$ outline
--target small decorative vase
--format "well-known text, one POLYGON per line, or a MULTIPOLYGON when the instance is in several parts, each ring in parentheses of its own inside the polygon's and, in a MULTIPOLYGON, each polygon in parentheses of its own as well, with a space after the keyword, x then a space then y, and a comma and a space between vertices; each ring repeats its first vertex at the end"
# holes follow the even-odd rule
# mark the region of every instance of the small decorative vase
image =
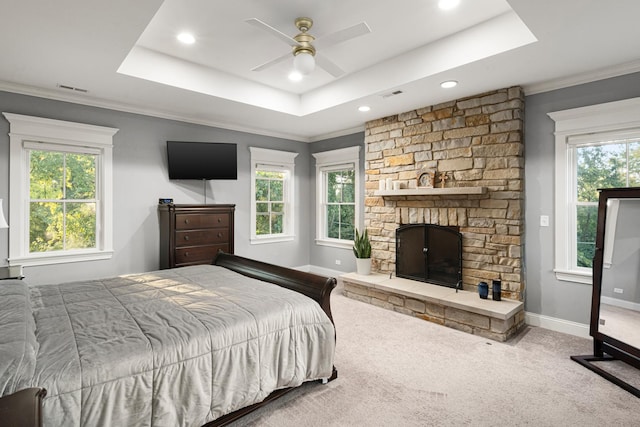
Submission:
POLYGON ((480 282, 478 285, 478 289, 479 295, 481 299, 487 299, 488 295, 488 284, 485 282, 480 282))
POLYGON ((371 272, 371 258, 356 258, 356 262, 357 274, 365 275, 369 275, 371 272))
POLYGON ((501 301, 501 281, 499 280, 493 280, 492 283, 492 296, 493 300, 497 301, 501 301))

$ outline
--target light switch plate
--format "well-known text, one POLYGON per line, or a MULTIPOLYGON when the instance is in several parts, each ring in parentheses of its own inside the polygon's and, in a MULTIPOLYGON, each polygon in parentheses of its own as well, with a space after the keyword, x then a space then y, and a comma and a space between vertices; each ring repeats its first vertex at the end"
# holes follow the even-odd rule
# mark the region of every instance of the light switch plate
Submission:
POLYGON ((544 227, 548 227, 549 225, 549 216, 547 215, 541 215, 540 218, 540 226, 544 227))

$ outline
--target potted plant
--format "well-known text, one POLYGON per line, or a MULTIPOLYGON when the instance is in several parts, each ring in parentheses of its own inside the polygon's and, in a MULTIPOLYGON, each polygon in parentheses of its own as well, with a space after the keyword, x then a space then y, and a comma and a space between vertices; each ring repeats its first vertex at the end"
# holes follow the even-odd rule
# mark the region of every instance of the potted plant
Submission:
POLYGON ((355 236, 353 250, 356 260, 357 274, 369 275, 371 271, 371 245, 366 227, 364 231, 361 235, 356 228, 355 232, 355 236))

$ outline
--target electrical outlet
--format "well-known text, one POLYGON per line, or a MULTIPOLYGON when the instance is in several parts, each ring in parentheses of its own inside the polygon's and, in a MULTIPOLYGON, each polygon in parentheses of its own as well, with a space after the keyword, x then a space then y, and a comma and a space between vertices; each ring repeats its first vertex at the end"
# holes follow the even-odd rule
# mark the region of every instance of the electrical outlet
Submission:
POLYGON ((549 225, 549 216, 547 215, 541 215, 540 218, 540 226, 544 227, 548 227, 549 225))
POLYGON ((613 289, 614 293, 623 294, 624 290, 623 292, 623 289, 619 288, 615 288, 613 289))
POLYGON ((335 261, 336 266, 337 265, 341 265, 341 260, 337 259, 335 261))

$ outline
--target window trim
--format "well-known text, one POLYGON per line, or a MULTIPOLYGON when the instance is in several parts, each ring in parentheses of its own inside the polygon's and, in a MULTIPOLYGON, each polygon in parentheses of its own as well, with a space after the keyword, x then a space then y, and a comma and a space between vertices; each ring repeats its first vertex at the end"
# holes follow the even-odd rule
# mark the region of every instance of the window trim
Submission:
POLYGON ((261 244, 291 241, 295 239, 295 226, 293 205, 295 190, 295 159, 299 153, 253 147, 249 147, 251 155, 251 190, 250 195, 251 201, 250 240, 250 244, 261 244), (255 198, 256 186, 256 170, 271 170, 287 172, 288 176, 284 184, 284 200, 285 206, 283 228, 285 232, 281 234, 259 235, 256 234, 256 202, 255 198), (267 168, 261 168, 258 166, 267 166, 267 168))
POLYGON ((327 237, 326 220, 326 187, 325 172, 332 170, 342 170, 340 167, 349 164, 353 164, 355 180, 355 192, 354 196, 355 200, 355 225, 358 229, 362 228, 360 217, 361 206, 360 199, 360 146, 354 146, 345 148, 315 153, 311 154, 316 160, 316 237, 315 241, 317 245, 348 249, 353 248, 353 240, 333 239, 327 237))
POLYGON ((558 280, 587 284, 592 284, 592 270, 587 268, 580 268, 572 266, 572 261, 575 249, 571 247, 576 238, 570 232, 574 229, 572 219, 567 210, 575 200, 576 195, 574 189, 573 177, 576 169, 575 157, 572 153, 576 145, 598 140, 604 134, 628 135, 630 131, 640 131, 640 97, 624 100, 571 109, 547 113, 555 123, 555 232, 555 266, 554 271, 558 280))
POLYGON ((11 190, 10 196, 9 265, 33 266, 108 259, 113 256, 113 164, 112 160, 113 136, 120 129, 36 117, 3 112, 10 125, 9 139, 10 147, 9 157, 11 190), (29 253, 28 237, 29 233, 27 216, 29 211, 27 194, 29 190, 27 150, 33 148, 33 143, 44 143, 50 147, 60 147, 60 151, 86 149, 94 154, 98 151, 97 164, 98 171, 97 175, 96 191, 100 201, 97 214, 96 249, 89 249, 49 252, 33 254, 29 253))

